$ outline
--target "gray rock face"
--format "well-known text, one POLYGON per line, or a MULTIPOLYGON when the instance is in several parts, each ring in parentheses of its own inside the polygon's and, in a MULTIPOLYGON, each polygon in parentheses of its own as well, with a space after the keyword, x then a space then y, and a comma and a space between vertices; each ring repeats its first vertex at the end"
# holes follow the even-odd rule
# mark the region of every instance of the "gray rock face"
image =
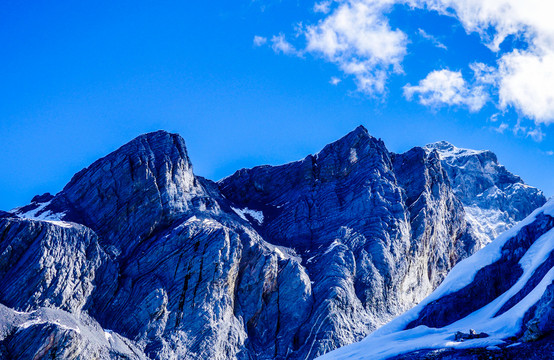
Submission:
POLYGON ((104 274, 110 271, 109 259, 98 243, 98 238, 94 232, 82 225, 67 223, 56 224, 22 219, 7 218, 0 220, 0 303, 24 311, 28 311, 39 306, 54 307, 78 314, 88 301, 95 287, 96 274, 99 270, 104 274))
POLYGON ((437 152, 417 147, 404 154, 389 153, 384 144, 361 127, 304 160, 280 166, 264 166, 240 171, 217 183, 195 176, 182 138, 162 131, 143 135, 79 172, 59 194, 38 196, 28 205, 0 215, 0 304, 0 355, 10 358, 117 359, 309 359, 358 340, 395 316, 413 306, 439 285, 453 265, 480 247, 475 231, 467 225, 465 209, 437 152))
POLYGON ((48 308, 40 307, 30 312, 18 312, 0 304, 0 358, 5 359, 77 359, 81 360, 96 359, 108 360, 113 359, 123 359, 142 360, 146 359, 139 348, 133 345, 131 341, 122 337, 118 334, 107 330, 103 330, 97 322, 83 313, 77 316, 56 308, 48 308))
POLYGON ((466 212, 466 219, 472 228, 473 235, 480 239, 481 246, 485 245, 528 215, 535 209, 545 204, 546 198, 540 190, 525 184, 520 177, 511 173, 499 163, 495 154, 487 150, 478 151, 458 148, 447 142, 443 141, 426 145, 425 150, 430 151, 435 150, 439 153, 443 166, 447 173, 455 194, 463 204, 466 212))

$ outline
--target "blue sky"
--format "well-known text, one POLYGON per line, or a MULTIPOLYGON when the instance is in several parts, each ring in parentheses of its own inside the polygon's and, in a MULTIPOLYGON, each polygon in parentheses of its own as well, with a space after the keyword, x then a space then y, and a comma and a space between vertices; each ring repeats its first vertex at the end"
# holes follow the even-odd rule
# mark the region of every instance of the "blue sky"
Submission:
POLYGON ((0 6, 0 39, 2 46, 0 61, 0 133, 3 143, 0 159, 0 208, 5 210, 28 203, 34 194, 60 191, 73 174, 141 133, 163 129, 183 135, 197 174, 216 180, 244 167, 293 161, 315 152, 362 123, 374 136, 382 138, 391 151, 399 152, 434 141, 447 140, 460 147, 494 150, 509 170, 522 176, 526 182, 554 196, 554 134, 552 130, 551 86, 540 83, 551 77, 531 73, 550 62, 549 28, 531 15, 520 18, 502 13, 505 24, 497 20, 493 7, 509 0, 491 0, 490 16, 474 22, 464 5, 475 6, 475 0, 462 0, 453 8, 448 0, 422 1, 358 0, 325 3, 257 0, 204 2, 136 1, 80 3, 60 1, 2 2, 0 6), (340 23, 340 15, 355 16, 356 22, 340 23), (360 16, 360 5, 370 10, 360 16), (475 73, 477 63, 485 72, 475 73), (374 43, 364 41, 376 35, 374 43))

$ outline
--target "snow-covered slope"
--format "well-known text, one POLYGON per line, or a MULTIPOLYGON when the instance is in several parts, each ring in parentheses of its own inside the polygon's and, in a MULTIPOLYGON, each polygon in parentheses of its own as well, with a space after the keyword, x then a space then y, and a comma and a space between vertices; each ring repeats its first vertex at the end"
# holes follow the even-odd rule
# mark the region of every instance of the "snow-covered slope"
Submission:
POLYGON ((513 174, 500 164, 495 154, 488 150, 476 150, 459 148, 445 141, 441 141, 424 146, 427 151, 437 151, 441 159, 442 164, 448 175, 455 194, 464 205, 466 221, 471 225, 473 235, 480 239, 482 247, 523 219, 535 209, 543 205, 547 201, 541 190, 525 184, 519 176, 513 174))
MULTIPOLYGON (((511 352, 514 348, 550 335, 554 329, 554 199, 549 202, 475 254, 457 264, 438 288, 417 306, 373 333, 360 342, 339 349, 320 357, 321 360, 358 359, 409 359, 422 357, 424 353, 427 358, 441 358, 440 353, 431 349, 448 349, 450 358, 462 358, 454 354, 468 348, 481 348, 494 353, 511 352), (417 351, 417 356, 410 356, 417 351)), ((550 358, 538 348, 533 351, 537 359, 550 358)))

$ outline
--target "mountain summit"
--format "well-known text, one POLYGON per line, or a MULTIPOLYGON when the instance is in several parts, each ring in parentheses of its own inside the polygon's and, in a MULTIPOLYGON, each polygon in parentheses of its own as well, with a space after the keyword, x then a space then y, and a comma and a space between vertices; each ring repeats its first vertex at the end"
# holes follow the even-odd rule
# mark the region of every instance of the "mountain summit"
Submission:
POLYGON ((0 215, 0 357, 6 358, 117 359, 311 359, 342 346, 358 341, 396 316, 414 306, 439 286, 454 265, 477 251, 490 235, 477 216, 468 214, 468 209, 500 212, 515 221, 546 201, 539 190, 529 187, 492 160, 477 168, 458 164, 479 161, 464 159, 450 163, 439 147, 414 148, 404 154, 392 154, 381 140, 370 135, 364 127, 359 128, 302 160, 278 166, 262 166, 242 170, 216 183, 195 175, 182 137, 162 131, 143 135, 77 173, 59 194, 34 197, 31 204, 0 215), (494 202, 466 202, 461 177, 473 189, 499 188, 494 202))

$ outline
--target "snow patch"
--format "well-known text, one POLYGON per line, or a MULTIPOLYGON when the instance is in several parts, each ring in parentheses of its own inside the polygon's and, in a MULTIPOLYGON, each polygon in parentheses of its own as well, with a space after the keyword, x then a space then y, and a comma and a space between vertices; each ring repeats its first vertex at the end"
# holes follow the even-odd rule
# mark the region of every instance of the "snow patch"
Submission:
POLYGON ((263 212, 258 210, 253 210, 246 207, 242 209, 231 207, 232 210, 240 217, 244 220, 250 222, 250 220, 245 216, 248 215, 256 221, 259 225, 263 224, 264 218, 263 212))
POLYGON ((356 163, 358 160, 357 153, 355 148, 351 148, 350 151, 349 161, 352 163, 356 163))
POLYGON ((478 238, 482 248, 489 243, 499 235, 510 228, 512 224, 507 222, 507 214, 501 210, 495 209, 484 209, 477 206, 464 206, 465 214, 465 219, 471 226, 473 230, 473 234, 478 238))
POLYGON ((23 323, 18 326, 18 330, 17 331, 23 330, 32 326, 37 325, 49 323, 54 324, 64 329, 73 331, 79 334, 81 333, 81 332, 78 326, 74 328, 67 325, 63 324, 58 320, 47 322, 49 321, 45 320, 39 318, 31 320, 30 320, 23 323))
POLYGON ((471 149, 459 148, 445 141, 441 141, 426 145, 425 148, 431 150, 436 149, 438 152, 441 160, 458 157, 464 156, 468 156, 477 155, 488 151, 486 150, 475 150, 471 149))
POLYGON ((44 210, 49 204, 50 206, 51 201, 42 203, 38 203, 35 208, 26 212, 21 212, 21 206, 10 211, 20 218, 32 220, 44 221, 60 226, 68 228, 72 226, 70 223, 62 221, 62 220, 66 213, 64 212, 59 213, 55 213, 50 210, 44 210))
POLYGON ((327 249, 324 253, 324 254, 328 254, 330 252, 337 246, 341 245, 341 242, 337 240, 334 240, 327 249))

